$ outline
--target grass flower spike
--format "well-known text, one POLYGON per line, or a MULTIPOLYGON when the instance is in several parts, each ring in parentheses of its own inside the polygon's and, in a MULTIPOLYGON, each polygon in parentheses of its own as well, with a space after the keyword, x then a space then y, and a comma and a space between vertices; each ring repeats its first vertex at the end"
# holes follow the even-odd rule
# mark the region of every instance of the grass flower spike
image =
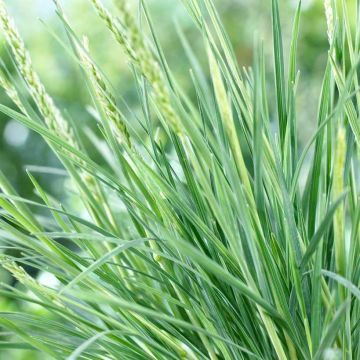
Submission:
POLYGON ((165 119, 175 133, 180 134, 183 132, 180 121, 171 103, 170 94, 166 84, 160 67, 158 62, 146 44, 142 35, 132 16, 129 11, 125 1, 119 0, 116 3, 118 7, 120 16, 125 32, 122 32, 116 20, 104 7, 99 0, 90 0, 93 4, 98 14, 105 22, 107 26, 114 36, 117 41, 122 47, 132 63, 139 69, 141 73, 152 86, 155 101, 163 115, 165 119))
POLYGON ((113 129, 120 144, 126 143, 131 148, 131 142, 129 133, 125 123, 116 107, 116 102, 114 96, 109 92, 107 87, 99 71, 87 52, 88 50, 88 43, 86 39, 84 42, 84 48, 78 47, 79 56, 84 68, 88 71, 92 84, 94 88, 97 99, 105 114, 108 120, 112 123, 113 129))
POLYGON ((333 41, 334 33, 334 17, 332 5, 332 0, 324 0, 324 4, 326 20, 327 24, 327 31, 330 47, 333 41))
MULTIPOLYGON (((333 193, 335 199, 339 197, 344 190, 344 173, 346 157, 346 134, 344 128, 340 127, 338 131, 336 142, 336 150, 334 166, 334 176, 333 193)), ((337 272, 343 276, 347 275, 346 274, 346 257, 345 234, 345 223, 344 206, 340 205, 335 215, 334 232, 336 259, 337 272)))
POLYGON ((34 71, 31 59, 29 54, 25 47, 24 43, 18 32, 12 19, 7 12, 4 2, 0 0, 0 20, 3 31, 8 43, 11 48, 20 72, 27 84, 30 92, 36 103, 39 111, 40 111, 47 125, 50 129, 54 129, 62 136, 66 139, 68 143, 77 148, 77 144, 73 132, 68 123, 63 117, 51 98, 47 93, 36 72, 34 71))
POLYGON ((16 88, 7 78, 6 74, 1 70, 0 71, 0 87, 5 91, 8 96, 21 111, 26 115, 26 111, 22 104, 21 100, 20 100, 18 92, 16 88))

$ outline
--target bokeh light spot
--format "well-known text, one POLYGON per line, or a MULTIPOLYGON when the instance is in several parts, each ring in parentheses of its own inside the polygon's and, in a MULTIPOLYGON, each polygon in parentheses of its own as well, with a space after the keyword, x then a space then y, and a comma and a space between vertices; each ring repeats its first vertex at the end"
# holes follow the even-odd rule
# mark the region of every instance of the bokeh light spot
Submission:
POLYGON ((29 130, 25 127, 19 123, 14 120, 10 120, 6 125, 4 131, 4 138, 7 144, 12 146, 17 147, 23 146, 26 142, 29 136, 29 130))

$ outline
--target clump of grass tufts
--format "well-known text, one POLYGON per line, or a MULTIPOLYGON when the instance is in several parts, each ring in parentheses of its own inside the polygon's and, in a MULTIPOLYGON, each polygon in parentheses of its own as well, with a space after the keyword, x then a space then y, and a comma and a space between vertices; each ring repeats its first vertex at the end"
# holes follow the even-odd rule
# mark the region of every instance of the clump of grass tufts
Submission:
MULTIPOLYGON (((114 15, 98 0, 88 0, 121 47, 112 51, 123 51, 132 67, 142 112, 135 117, 120 106, 99 66, 91 57, 88 44, 78 39, 57 0, 57 12, 68 37, 67 48, 82 70, 83 80, 95 105, 102 146, 96 148, 104 162, 95 161, 81 142, 81 131, 66 121, 34 71, 29 54, 2 0, 0 0, 0 21, 17 68, 27 85, 30 102, 3 68, 0 74, 0 85, 18 110, 0 104, 0 111, 41 135, 59 159, 87 210, 85 217, 69 205, 61 205, 44 190, 33 174, 28 172, 39 201, 23 200, 0 171, 1 243, 18 248, 19 256, 1 255, 0 263, 21 284, 12 287, 1 283, 0 294, 23 303, 35 304, 45 310, 42 315, 25 311, 0 313, 0 325, 11 334, 1 343, 1 348, 27 347, 56 359, 201 359, 222 360, 245 359, 326 359, 332 356, 350 360, 360 358, 360 253, 359 230, 360 215, 358 166, 360 141, 358 75, 360 27, 352 33, 346 0, 336 7, 329 1, 324 0, 330 46, 320 94, 316 130, 304 148, 298 141, 296 100, 298 81, 296 58, 301 9, 300 1, 295 15, 289 55, 284 57, 278 1, 272 0, 272 14, 274 53, 274 80, 267 80, 262 43, 255 43, 253 68, 240 71, 212 0, 182 0, 204 40, 210 70, 194 66, 192 75, 197 104, 180 88, 170 70, 155 37, 149 38, 123 0, 115 1, 118 13, 114 15), (50 273, 59 281, 55 288, 47 288, 26 270, 31 268, 50 273), (155 134, 160 130, 166 135, 167 149, 155 134), (267 103, 276 97, 276 115, 267 103), (304 169, 304 161, 310 161, 310 172, 304 169), (266 83, 272 84, 270 97, 266 89, 266 83)), ((191 47, 182 37, 192 64, 196 63, 191 47)), ((152 23, 144 4, 141 9, 150 28, 152 23)))

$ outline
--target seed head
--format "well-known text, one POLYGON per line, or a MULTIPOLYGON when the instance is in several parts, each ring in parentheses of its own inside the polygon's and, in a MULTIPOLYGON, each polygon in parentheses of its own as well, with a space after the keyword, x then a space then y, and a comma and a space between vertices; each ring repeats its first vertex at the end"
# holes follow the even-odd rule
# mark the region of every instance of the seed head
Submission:
POLYGON ((30 55, 26 49, 23 41, 15 25, 14 21, 7 12, 4 2, 0 0, 0 22, 7 41, 11 49, 21 74, 24 79, 35 102, 44 119, 47 126, 66 139, 68 143, 77 148, 78 146, 74 134, 67 121, 63 117, 51 98, 47 93, 36 72, 34 71, 30 55))
POLYGON ((327 31, 329 43, 331 45, 333 41, 334 31, 334 19, 333 10, 331 2, 331 0, 324 0, 324 5, 326 18, 327 24, 327 31))
POLYGON ((0 70, 0 87, 2 87, 8 96, 13 102, 21 111, 22 113, 26 114, 26 111, 20 99, 18 92, 16 88, 8 79, 4 72, 0 70))
POLYGON ((114 97, 107 87, 102 77, 100 72, 88 54, 88 45, 86 40, 83 47, 85 48, 78 47, 78 53, 81 61, 85 69, 89 75, 90 79, 94 89, 97 100, 111 124, 115 132, 116 137, 121 144, 125 143, 131 148, 131 142, 129 133, 125 123, 116 107, 116 102, 114 97))
POLYGON ((99 0, 90 0, 93 4, 100 18, 104 20, 107 26, 114 36, 117 41, 122 47, 132 63, 137 67, 152 87, 154 98, 159 109, 174 132, 178 134, 182 134, 182 129, 180 120, 172 106, 169 92, 162 74, 161 68, 158 61, 144 40, 139 28, 129 10, 125 1, 121 0, 117 0, 116 4, 119 10, 120 19, 123 29, 121 29, 119 24, 115 19, 104 7, 99 0))
POLYGON ((31 277, 24 269, 24 268, 16 264, 16 262, 12 260, 13 259, 5 255, 0 255, 0 263, 3 268, 7 270, 21 283, 25 285, 37 285, 37 284, 36 280, 31 277))

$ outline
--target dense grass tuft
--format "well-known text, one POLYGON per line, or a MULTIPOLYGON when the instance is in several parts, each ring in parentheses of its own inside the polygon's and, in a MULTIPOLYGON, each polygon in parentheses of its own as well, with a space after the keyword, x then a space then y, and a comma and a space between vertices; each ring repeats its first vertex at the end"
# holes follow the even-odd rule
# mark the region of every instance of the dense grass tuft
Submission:
MULTIPOLYGON (((88 39, 78 39, 58 1, 57 12, 67 36, 67 42, 62 44, 80 69, 94 105, 99 128, 91 149, 82 145, 83 129, 67 119, 48 93, 33 67, 30 55, 4 3, 0 0, 0 20, 14 64, 23 80, 20 85, 9 77, 10 71, 3 65, 0 74, 0 85, 13 103, 13 108, 0 104, 0 111, 41 135, 60 160, 86 212, 61 204, 43 189, 33 173, 27 172, 38 198, 37 202, 21 198, 4 174, 0 173, 1 245, 15 251, 0 256, 0 263, 18 281, 16 286, 1 284, 0 295, 23 302, 25 311, 0 313, 0 324, 8 333, 0 348, 29 348, 57 359, 201 359, 222 360, 245 359, 360 359, 360 250, 359 233, 360 211, 359 192, 360 98, 357 70, 360 52, 360 27, 352 30, 346 0, 325 1, 324 21, 328 27, 329 50, 319 101, 316 132, 304 147, 299 144, 297 122, 297 87, 300 79, 296 64, 301 2, 295 14, 289 54, 284 53, 278 1, 271 0, 274 59, 273 79, 267 79, 263 47, 260 41, 255 42, 252 68, 240 70, 212 0, 182 0, 203 38, 209 69, 202 69, 185 37, 181 35, 191 65, 195 100, 181 89, 168 66, 155 36, 149 36, 143 27, 145 22, 152 35, 152 25, 145 3, 140 8, 143 19, 141 27, 125 0, 114 0, 117 10, 109 10, 98 0, 88 0, 118 44, 132 69, 142 111, 131 113, 123 108, 99 66, 93 59, 88 39), (57 279, 58 283, 53 289, 41 284, 32 269, 45 271, 57 279), (44 310, 31 312, 25 304, 32 304, 44 310), (268 107, 269 99, 276 99, 276 105, 268 107), (308 160, 310 171, 304 170, 308 160)), ((354 21, 359 24, 359 13, 354 21)))

